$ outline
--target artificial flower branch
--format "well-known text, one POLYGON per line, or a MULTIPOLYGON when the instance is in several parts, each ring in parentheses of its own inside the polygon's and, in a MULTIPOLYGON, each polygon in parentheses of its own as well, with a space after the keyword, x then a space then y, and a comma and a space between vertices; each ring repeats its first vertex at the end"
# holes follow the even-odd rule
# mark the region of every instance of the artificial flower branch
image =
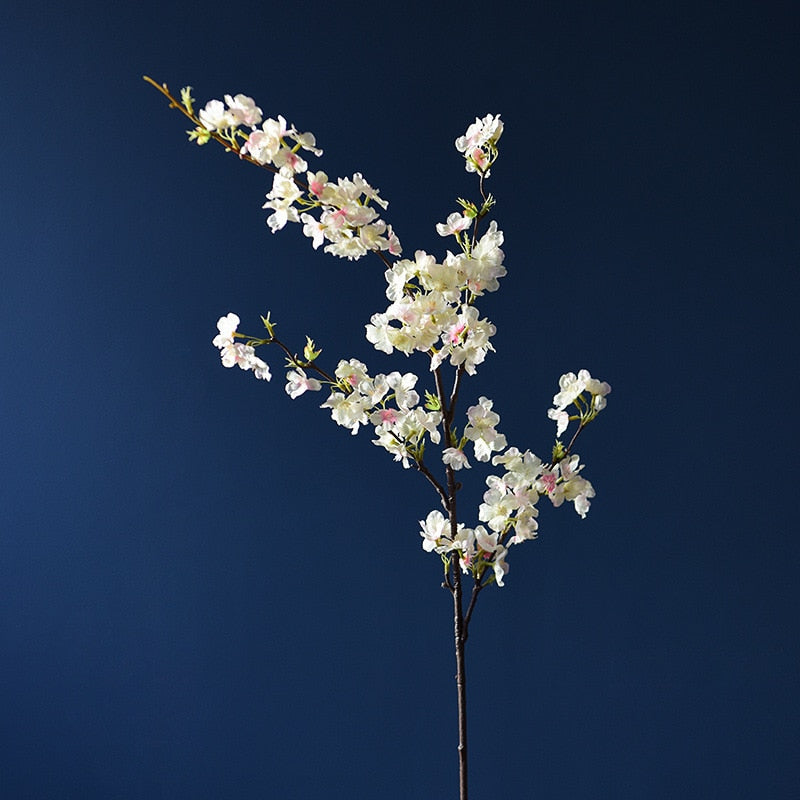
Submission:
POLYGON ((501 247, 505 238, 493 220, 482 233, 481 221, 492 213, 496 199, 483 188, 498 157, 503 124, 499 116, 478 117, 455 142, 466 170, 477 174, 480 204, 457 198, 458 210, 434 227, 440 236, 454 238, 457 247, 440 260, 422 250, 405 259, 396 232, 379 216, 389 205, 360 173, 332 181, 325 172, 310 169, 305 157, 322 155, 313 133, 302 133, 280 116, 266 119, 252 98, 239 94, 210 101, 196 113, 190 87, 184 88, 178 101, 165 85, 144 77, 195 125, 188 135, 199 146, 213 140, 241 158, 272 173, 273 182, 263 207, 271 212, 266 221, 273 234, 295 222, 314 247, 340 258, 356 261, 368 253, 376 254, 385 266, 387 308, 372 315, 365 328, 367 340, 380 352, 427 355, 434 391, 425 390, 423 405, 416 387, 421 378, 412 372, 371 375, 366 365, 357 359, 340 360, 332 374, 315 363, 322 352, 308 336, 301 356, 276 337, 270 315, 261 318, 268 336, 250 337, 238 332, 240 318, 233 312, 219 318, 213 342, 225 367, 238 366, 264 380, 272 379, 269 365, 256 355, 256 347, 275 343, 286 357, 286 392, 292 399, 327 386, 330 394, 320 407, 329 409, 333 420, 353 433, 370 426, 377 438, 371 440, 407 468, 416 468, 434 488, 444 512, 433 509, 419 524, 423 550, 438 554, 445 570, 443 584, 453 598, 458 714, 459 800, 468 799, 466 659, 465 646, 478 596, 489 583, 504 586, 509 548, 538 537, 538 500, 544 496, 556 507, 568 502, 585 518, 595 492, 572 448, 581 432, 605 407, 610 387, 584 370, 562 375, 548 415, 557 424, 556 441, 549 461, 508 445, 492 400, 484 396, 466 410, 466 421, 461 432, 454 426, 464 375, 473 376, 493 348, 494 324, 479 315, 477 305, 484 294, 496 291, 507 272, 501 247), (501 469, 486 478, 487 490, 476 512, 480 523, 469 529, 458 518, 457 495, 462 487, 455 473, 470 468, 470 448, 475 460, 501 469), (440 445, 440 477, 425 459, 426 444, 440 445), (575 420, 579 423, 566 448, 560 437, 575 420), (464 612, 464 575, 472 578, 471 596, 464 612), (445 369, 453 369, 449 393, 445 386, 445 369))

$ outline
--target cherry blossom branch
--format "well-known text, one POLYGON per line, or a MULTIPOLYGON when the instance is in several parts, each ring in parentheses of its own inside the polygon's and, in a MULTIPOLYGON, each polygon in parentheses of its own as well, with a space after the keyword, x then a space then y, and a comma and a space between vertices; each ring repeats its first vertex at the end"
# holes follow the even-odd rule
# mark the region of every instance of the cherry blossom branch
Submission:
POLYGON ((508 549, 537 535, 538 498, 547 496, 555 507, 569 501, 584 518, 595 490, 579 473, 584 467, 571 451, 583 428, 603 409, 610 387, 584 371, 562 375, 549 417, 557 422, 557 440, 548 465, 531 452, 511 447, 497 428, 500 418, 487 396, 466 410, 467 423, 460 436, 454 420, 464 373, 473 375, 493 347, 494 324, 478 315, 477 302, 487 292, 496 292, 504 274, 503 234, 493 220, 481 236, 481 223, 496 203, 484 186, 498 154, 497 143, 504 129, 500 116, 479 117, 454 144, 465 159, 466 171, 478 173, 481 205, 457 197, 462 210, 435 227, 440 236, 455 236, 461 251, 440 261, 419 249, 413 259, 400 259, 400 241, 374 208, 388 205, 359 173, 331 182, 323 171, 310 171, 301 150, 320 156, 313 133, 301 133, 281 116, 266 119, 251 97, 225 95, 196 113, 190 87, 183 88, 178 101, 165 85, 143 77, 195 126, 188 139, 201 145, 213 139, 229 151, 273 174, 273 184, 263 207, 273 211, 266 221, 273 233, 292 223, 300 223, 315 250, 325 242, 324 252, 353 261, 373 251, 386 267, 387 297, 391 302, 384 312, 374 314, 366 328, 367 340, 384 353, 428 353, 437 395, 427 392, 424 407, 418 406, 417 374, 396 372, 372 376, 361 360, 340 361, 332 376, 314 363, 320 352, 309 337, 301 357, 274 335, 274 322, 262 317, 269 337, 261 339, 238 333, 239 316, 231 312, 219 319, 213 344, 219 349, 223 366, 252 370, 256 378, 270 380, 270 367, 254 354, 257 346, 276 343, 287 361, 286 392, 292 398, 330 386, 330 395, 321 407, 330 409, 333 420, 353 433, 372 424, 379 444, 407 469, 414 465, 436 491, 447 517, 435 509, 420 523, 424 550, 439 553, 444 565, 444 583, 453 600, 459 740, 458 744, 460 800, 468 800, 467 747, 466 643, 478 596, 491 582, 503 587, 508 549), (477 461, 503 467, 501 475, 490 475, 477 515, 482 523, 470 529, 458 521, 456 469, 472 468, 465 451, 470 442, 477 461), (444 445, 441 455, 446 481, 436 477, 423 459, 427 442, 444 445), (575 419, 580 423, 565 449, 559 437, 575 419), (448 397, 442 368, 446 362, 455 370, 448 397), (465 574, 472 576, 471 597, 464 613, 465 574), (572 403, 580 412, 571 416, 565 409, 572 403), (305 375, 308 368, 323 380, 305 375))

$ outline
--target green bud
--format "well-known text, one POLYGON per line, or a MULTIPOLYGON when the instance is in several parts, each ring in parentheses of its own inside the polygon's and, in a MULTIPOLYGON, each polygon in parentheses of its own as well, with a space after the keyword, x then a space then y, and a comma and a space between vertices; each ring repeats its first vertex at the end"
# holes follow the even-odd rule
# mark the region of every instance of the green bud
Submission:
POLYGON ((192 131, 185 131, 189 136, 189 141, 197 141, 198 145, 205 145, 211 138, 211 133, 207 130, 199 126, 192 131))
POLYGON ((181 101, 186 109, 187 109, 188 113, 193 115, 193 105, 194 99, 191 95, 192 86, 188 86, 181 89, 181 101))
POLYGON ((480 211, 478 216, 482 217, 489 213, 496 203, 496 201, 493 195, 489 194, 480 211))
POLYGON ((557 440, 553 448, 552 453, 552 463, 554 464, 558 463, 566 457, 566 450, 561 440, 557 440))
POLYGON ((437 411, 441 410, 440 402, 438 397, 426 389, 425 394, 425 408, 430 411, 437 411))
POLYGON ((262 322, 268 333, 271 339, 274 338, 274 331, 275 323, 271 322, 270 317, 270 312, 268 312, 266 317, 262 316, 261 317, 262 322))
POLYGON ((464 215, 468 218, 473 219, 478 216, 478 211, 477 206, 473 203, 462 198, 457 198, 457 202, 464 210, 464 215))

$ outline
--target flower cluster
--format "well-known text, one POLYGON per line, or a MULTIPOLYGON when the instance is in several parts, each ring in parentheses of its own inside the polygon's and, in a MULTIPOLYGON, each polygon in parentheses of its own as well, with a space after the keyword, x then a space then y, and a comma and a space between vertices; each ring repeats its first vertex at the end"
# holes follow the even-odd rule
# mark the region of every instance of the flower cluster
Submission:
POLYGON ((464 155, 466 162, 465 167, 468 172, 477 172, 486 178, 490 176, 490 167, 497 158, 497 143, 503 132, 503 124, 499 115, 495 116, 490 114, 482 118, 476 118, 475 122, 469 126, 464 136, 458 138, 455 142, 456 149, 464 155))
POLYGON ((587 370, 580 370, 577 376, 572 372, 562 375, 559 382, 560 391, 553 398, 554 407, 548 411, 548 416, 557 423, 557 436, 561 436, 566 429, 570 420, 580 420, 581 424, 585 424, 595 418, 599 412, 606 407, 606 397, 611 391, 609 384, 593 378, 587 370), (565 409, 572 403, 578 410, 578 415, 570 416, 565 409), (589 399, 585 398, 585 394, 589 394, 589 399))
POLYGON ((456 535, 451 537, 451 523, 437 509, 430 512, 425 520, 420 522, 424 551, 439 553, 446 561, 450 553, 456 553, 463 573, 471 572, 478 581, 488 567, 492 569, 494 580, 498 586, 504 586, 503 579, 509 568, 505 561, 507 550, 498 540, 498 533, 488 533, 482 524, 473 529, 464 527, 463 523, 458 523, 456 535))
POLYGON ((252 98, 241 94, 224 96, 226 101, 211 100, 194 116, 191 87, 186 87, 181 94, 186 113, 199 124, 189 134, 190 139, 202 145, 216 135, 232 150, 275 172, 272 188, 263 207, 273 211, 266 221, 272 232, 282 229, 288 222, 303 223, 303 233, 310 238, 315 249, 326 241, 325 252, 354 261, 371 251, 387 251, 394 256, 401 254, 401 244, 391 227, 382 220, 372 203, 386 210, 387 204, 359 173, 333 181, 322 171, 309 171, 309 165, 301 151, 320 157, 323 151, 316 146, 314 133, 299 131, 282 117, 263 119, 263 113, 252 98), (242 130, 241 126, 250 127, 249 131, 242 130), (319 210, 317 217, 310 212, 319 210))
MULTIPOLYGON (((242 94, 233 96, 225 94, 225 102, 211 99, 197 115, 198 126, 189 133, 190 138, 202 145, 208 142, 213 134, 217 134, 242 156, 247 156, 260 165, 273 167, 283 175, 289 177, 307 170, 308 165, 298 152, 301 148, 317 156, 323 155, 317 146, 313 133, 301 133, 293 126, 289 126, 283 117, 264 119, 262 109, 256 105, 253 99, 242 94), (241 131, 239 126, 249 126, 250 132, 241 131)), ((182 93, 183 104, 192 116, 193 100, 188 86, 182 93)))
MULTIPOLYGON (((495 325, 482 318, 472 303, 485 292, 495 292, 499 287, 498 279, 507 273, 503 263, 504 254, 500 247, 504 237, 494 221, 474 246, 465 243, 461 253, 455 254, 449 251, 442 263, 437 263, 434 257, 421 250, 416 252, 414 261, 407 259, 397 261, 385 273, 387 298, 391 301, 385 312, 374 314, 366 328, 366 337, 377 349, 390 354, 396 349, 408 355, 415 350, 431 354, 430 370, 435 371, 446 359, 454 366, 462 366, 471 376, 490 350, 494 350, 489 338, 496 332, 495 325)), ((442 226, 441 231, 463 230, 450 216, 451 226, 442 226)))
POLYGON ((262 109, 256 106, 253 99, 242 94, 238 94, 234 97, 225 94, 225 103, 218 100, 210 100, 198 115, 204 129, 209 132, 234 129, 241 125, 245 125, 255 128, 262 120, 262 109))
POLYGON ((371 251, 386 251, 395 256, 401 253, 400 242, 391 227, 382 220, 372 203, 386 210, 388 204, 360 173, 356 173, 350 178, 340 178, 335 182, 330 181, 325 172, 307 172, 307 192, 302 191, 300 184, 279 174, 274 177, 273 186, 263 207, 274 210, 267 222, 273 233, 281 229, 289 222, 303 222, 303 234, 311 239, 314 250, 327 241, 324 251, 338 257, 357 260, 371 251), (318 211, 318 216, 313 216, 311 211, 318 211))
POLYGON ((236 314, 230 313, 218 320, 217 327, 219 334, 212 340, 213 345, 219 349, 223 366, 230 368, 237 364, 242 370, 252 370, 256 378, 270 380, 271 374, 268 365, 261 359, 256 356, 254 346, 247 344, 234 342, 234 337, 238 336, 237 330, 240 320, 236 314))
POLYGON ((333 420, 355 434, 361 425, 369 423, 373 426, 377 437, 373 443, 384 448, 407 468, 421 460, 425 438, 439 444, 441 411, 428 411, 418 406, 420 398, 414 388, 418 379, 413 373, 393 372, 387 375, 379 374, 372 378, 368 375, 366 365, 355 359, 340 361, 335 373, 337 381, 329 397, 320 407, 330 408, 333 420))
MULTIPOLYGON (((531 451, 520 452, 516 447, 507 447, 506 437, 496 430, 500 420, 490 399, 481 396, 478 404, 467 409, 468 424, 465 428, 462 444, 472 441, 476 460, 503 467, 503 474, 486 477, 487 490, 479 507, 478 516, 491 533, 480 525, 473 530, 459 524, 456 535, 452 537, 449 522, 437 511, 431 512, 425 521, 420 522, 424 549, 442 554, 445 559, 450 552, 457 552, 462 570, 480 580, 484 570, 490 566, 494 572, 494 579, 500 587, 509 568, 505 560, 510 546, 535 538, 538 531, 538 499, 545 495, 555 508, 567 501, 572 502, 577 513, 584 519, 595 494, 592 484, 579 474, 583 468, 578 455, 566 455, 550 464, 546 464, 531 451)), ((443 452, 443 461, 456 469, 469 466, 462 448, 451 448, 443 452)), ((607 394, 611 391, 607 383, 594 382, 590 386, 607 394)), ((571 381, 569 372, 560 381, 561 389, 571 381)), ((579 374, 589 376, 585 370, 579 374)))

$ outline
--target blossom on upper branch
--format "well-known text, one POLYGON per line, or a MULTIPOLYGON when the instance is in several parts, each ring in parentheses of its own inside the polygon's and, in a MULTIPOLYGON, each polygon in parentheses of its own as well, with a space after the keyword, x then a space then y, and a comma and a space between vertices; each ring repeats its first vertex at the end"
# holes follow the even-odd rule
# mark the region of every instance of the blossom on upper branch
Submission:
POLYGON ((224 98, 229 108, 229 115, 235 125, 246 125, 254 127, 262 121, 262 112, 261 108, 257 107, 253 99, 243 94, 238 94, 233 97, 227 93, 224 98))
POLYGON ((469 421, 464 431, 464 436, 474 444, 475 456, 478 461, 488 461, 492 452, 502 451, 506 446, 506 437, 497 431, 496 427, 500 419, 498 414, 492 410, 493 401, 483 396, 479 400, 478 405, 468 408, 467 415, 469 421))
POLYGON ((299 133, 294 126, 289 126, 283 116, 279 115, 277 120, 270 118, 264 121, 259 131, 253 123, 253 129, 240 149, 240 154, 247 155, 259 164, 275 166, 283 176, 289 177, 307 170, 309 165, 298 153, 299 148, 318 156, 322 155, 322 150, 316 147, 316 140, 311 132, 299 133), (295 143, 287 143, 287 139, 295 143))
POLYGON ((476 371, 476 366, 482 363, 489 351, 495 351, 489 339, 496 331, 495 326, 486 319, 479 319, 479 313, 476 307, 463 304, 460 312, 448 327, 442 333, 442 348, 431 358, 431 371, 435 370, 447 358, 454 367, 463 364, 467 374, 474 375, 476 371))
POLYGON ((499 116, 489 114, 482 119, 477 117, 475 122, 469 126, 464 136, 458 138, 455 142, 456 149, 464 155, 466 162, 465 167, 468 172, 478 172, 485 177, 489 176, 490 172, 489 168, 497 156, 497 142, 503 133, 503 124, 499 116))
POLYGON ((285 389, 287 394, 294 399, 308 391, 318 391, 322 388, 319 380, 308 377, 303 369, 299 368, 295 370, 290 370, 287 374, 287 383, 285 389))
POLYGON ((232 312, 218 319, 217 327, 219 332, 212 342, 219 350, 223 366, 229 368, 236 365, 245 370, 252 370, 256 378, 270 380, 271 374, 268 365, 262 360, 256 356, 254 347, 247 344, 234 342, 234 337, 240 321, 239 317, 232 312))
POLYGON ((447 218, 446 223, 437 223, 436 226, 437 233, 442 237, 456 234, 467 229, 472 224, 473 220, 468 217, 464 216, 457 212, 453 212, 447 218))

